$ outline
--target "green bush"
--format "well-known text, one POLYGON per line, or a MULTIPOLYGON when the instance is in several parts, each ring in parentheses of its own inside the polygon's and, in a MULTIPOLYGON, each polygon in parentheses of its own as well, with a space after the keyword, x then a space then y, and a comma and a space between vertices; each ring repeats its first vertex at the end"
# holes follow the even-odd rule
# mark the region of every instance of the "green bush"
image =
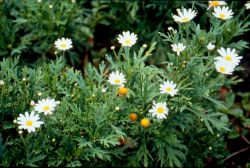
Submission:
MULTIPOLYGON (((1 166, 7 167, 12 166, 112 166, 149 167, 156 166, 165 167, 204 166, 206 158, 212 157, 218 160, 218 165, 222 164, 221 160, 229 153, 221 149, 224 145, 223 136, 229 129, 227 114, 228 108, 224 102, 219 99, 218 90, 223 86, 229 87, 239 82, 239 78, 226 74, 216 66, 217 50, 223 48, 235 48, 237 53, 247 47, 248 43, 243 40, 237 40, 234 38, 242 35, 247 31, 250 23, 247 19, 250 15, 244 16, 245 9, 229 20, 220 20, 214 17, 211 10, 205 12, 210 22, 206 28, 192 21, 185 23, 174 23, 177 28, 165 32, 155 33, 162 41, 155 40, 151 43, 129 47, 123 45, 118 49, 112 48, 113 54, 106 54, 106 60, 98 65, 88 64, 83 72, 70 67, 66 64, 67 54, 70 50, 66 52, 58 51, 56 59, 49 62, 41 62, 39 66, 22 65, 22 57, 7 57, 14 54, 19 54, 25 50, 32 50, 43 54, 49 52, 55 40, 59 37, 68 37, 65 32, 80 31, 72 36, 73 46, 81 48, 83 41, 79 39, 85 28, 81 21, 84 15, 80 7, 68 1, 63 1, 58 3, 47 1, 42 5, 34 1, 26 1, 22 4, 12 1, 3 5, 2 10, 10 9, 14 5, 11 15, 16 18, 16 22, 11 22, 7 19, 1 18, 6 22, 5 26, 17 26, 15 34, 25 34, 21 39, 21 45, 10 51, 4 44, 11 44, 6 37, 12 38, 13 45, 20 38, 11 36, 7 31, 0 30, 1 34, 8 33, 1 37, 1 49, 6 50, 3 60, 0 64, 0 130, 0 150, 1 166), (60 102, 49 114, 36 112, 43 124, 32 133, 20 129, 19 117, 26 112, 34 111, 42 99, 53 99, 60 102), (61 19, 72 10, 72 15, 68 19, 73 21, 71 26, 67 21, 48 23, 44 15, 55 15, 61 19), (155 51, 158 47, 156 41, 165 47, 163 51, 164 61, 154 64, 148 64, 158 56, 155 51), (171 81, 177 86, 172 88, 177 93, 167 94, 159 91, 165 81, 171 81), (115 72, 123 73, 126 82, 117 81, 119 85, 111 84, 111 75, 115 72), (186 47, 182 51, 172 46, 180 42, 186 47), (154 109, 158 103, 166 103, 166 109, 154 109), (211 42, 215 45, 215 49, 207 49, 207 45, 211 42), (156 110, 164 115, 160 120, 157 113, 150 114, 156 110), (52 3, 53 4, 52 13, 47 7, 52 3), (43 15, 35 14, 37 10, 43 11, 43 15), (27 20, 34 21, 27 25, 27 20), (58 30, 57 24, 62 25, 58 30), (24 12, 14 12, 20 10, 24 12), (38 29, 34 29, 37 25, 38 29), (38 31, 41 27, 42 31, 38 31)), ((238 66, 232 66, 237 71, 242 69, 238 66)), ((138 41, 143 41, 138 32, 138 41)), ((136 5, 132 9, 136 10, 136 5)), ((131 44, 131 40, 126 42, 131 44)))

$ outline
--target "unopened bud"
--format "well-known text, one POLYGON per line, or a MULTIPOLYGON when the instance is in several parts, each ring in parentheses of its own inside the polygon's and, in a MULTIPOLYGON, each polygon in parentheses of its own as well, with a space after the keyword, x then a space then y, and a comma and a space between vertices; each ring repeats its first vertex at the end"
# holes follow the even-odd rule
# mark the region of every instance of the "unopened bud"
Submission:
POLYGON ((102 88, 101 92, 104 93, 106 92, 106 88, 102 88))
POLYGON ((31 106, 34 106, 35 104, 34 100, 33 102, 32 100, 30 103, 31 106))
POLYGON ((168 27, 169 32, 170 31, 173 30, 173 27, 168 27))
POLYGON ((0 80, 0 85, 4 85, 6 83, 2 80, 0 80))
POLYGON ((207 46, 208 51, 209 50, 213 50, 215 47, 215 45, 214 44, 210 42, 207 46))

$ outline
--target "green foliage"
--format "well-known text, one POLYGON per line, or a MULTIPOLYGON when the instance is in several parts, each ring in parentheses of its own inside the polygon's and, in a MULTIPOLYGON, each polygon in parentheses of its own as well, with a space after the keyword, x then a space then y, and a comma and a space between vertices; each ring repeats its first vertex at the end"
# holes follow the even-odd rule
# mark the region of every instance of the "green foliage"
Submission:
MULTIPOLYGON (((46 0, 39 3, 35 0, 26 0, 22 1, 14 0, 12 1, 5 1, 0 4, 1 9, 1 34, 0 43, 1 57, 22 55, 21 56, 25 62, 36 61, 36 59, 44 59, 48 57, 54 56, 54 52, 55 50, 52 45, 57 38, 63 36, 72 38, 77 45, 76 51, 82 52, 80 48, 83 47, 87 48, 91 46, 84 43, 88 38, 93 36, 93 32, 91 29, 92 25, 86 21, 91 17, 91 12, 87 10, 82 10, 81 7, 84 3, 82 2, 78 4, 72 2, 68 0, 64 0, 59 2, 46 0), (36 53, 39 57, 35 56, 36 53)), ((71 63, 76 63, 79 59, 79 54, 73 51, 69 53, 71 63)))
MULTIPOLYGON (((217 129, 226 128, 222 122, 217 121, 219 114, 213 113, 214 104, 207 101, 199 94, 197 95, 193 94, 192 99, 187 99, 188 93, 196 87, 195 83, 200 81, 195 81, 187 89, 187 84, 194 73, 191 72, 180 85, 180 94, 175 98, 169 98, 159 95, 158 88, 154 86, 164 77, 168 76, 167 71, 151 66, 146 66, 143 61, 155 47, 154 43, 147 51, 143 46, 136 55, 136 52, 131 60, 131 53, 129 48, 122 48, 115 61, 108 55, 111 65, 109 70, 113 70, 118 69, 125 73, 128 82, 126 85, 131 91, 130 97, 127 98, 117 97, 117 92, 115 86, 109 86, 106 82, 106 69, 104 64, 100 64, 98 69, 90 65, 86 70, 86 78, 83 80, 81 72, 66 68, 61 57, 55 61, 37 68, 33 69, 18 66, 18 60, 5 59, 1 64, 1 77, 6 83, 1 88, 1 104, 3 123, 2 132, 4 136, 12 137, 5 141, 2 166, 11 166, 13 162, 15 165, 40 166, 46 163, 50 166, 75 165, 80 165, 83 163, 94 159, 93 165, 97 165, 117 159, 121 158, 124 165, 127 159, 133 165, 138 165, 151 166, 156 164, 160 166, 181 166, 186 157, 187 149, 183 143, 184 139, 183 135, 195 126, 200 118, 204 119, 205 126, 201 122, 201 127, 207 126, 209 131, 213 131, 212 127, 217 129), (45 122, 44 126, 35 133, 30 134, 18 135, 15 132, 15 125, 10 121, 17 117, 19 113, 33 109, 28 103, 32 100, 36 101, 48 97, 52 97, 61 102, 54 115, 42 117, 45 122), (160 101, 167 101, 171 111, 168 119, 162 121, 152 118, 152 126, 147 129, 143 129, 138 122, 132 123, 128 118, 128 114, 132 111, 136 112, 141 119, 144 116, 148 116, 148 110, 153 100, 160 101), (128 144, 124 146, 119 146, 119 139, 128 137, 133 141, 134 145, 128 144), (182 115, 189 115, 190 120, 186 123, 181 121, 182 115), (106 93, 102 93, 101 90, 104 86, 108 88, 106 93), (134 155, 137 157, 134 161, 129 158, 134 155), (41 97, 36 94, 39 92, 43 93, 41 97), (194 110, 189 110, 191 103, 194 110), (114 108, 120 107, 119 112, 114 108), (207 110, 205 115, 204 110, 205 106, 207 110), (10 130, 12 134, 7 134, 10 130), (9 95, 18 95, 13 97, 9 95), (5 118, 11 119, 6 121, 5 118), (22 80, 25 76, 26 80, 22 80), (15 110, 12 106, 16 106, 15 110)), ((182 74, 174 76, 181 81, 182 74)), ((193 66, 197 63, 193 62, 193 66)))
MULTIPOLYGON (((235 39, 249 30, 249 23, 244 15, 244 9, 234 18, 224 22, 216 19, 212 16, 211 11, 207 11, 204 17, 209 20, 210 25, 202 24, 197 24, 193 21, 183 24, 174 25, 177 30, 165 32, 165 25, 173 25, 173 20, 167 21, 174 11, 173 7, 180 7, 181 2, 174 2, 172 8, 159 2, 153 4, 144 2, 102 2, 94 1, 89 3, 81 1, 74 3, 64 0, 59 2, 53 1, 40 2, 25 0, 20 3, 14 0, 4 2, 1 6, 1 28, 0 47, 2 60, 0 64, 0 80, 4 82, 0 87, 0 165, 5 167, 16 166, 49 166, 56 167, 61 166, 74 167, 79 166, 94 167, 98 166, 167 167, 204 167, 206 159, 212 157, 218 159, 218 164, 228 154, 222 149, 224 145, 222 135, 226 134, 230 127, 227 116, 229 114, 239 118, 247 128, 250 119, 245 118, 243 109, 236 109, 230 110, 234 102, 235 94, 229 94, 225 102, 219 99, 218 92, 221 87, 238 83, 240 79, 218 73, 215 69, 214 58, 219 54, 215 51, 221 47, 228 47, 235 48, 240 51, 247 48, 248 42, 235 39), (73 63, 80 61, 79 57, 84 53, 82 47, 89 48, 94 55, 98 53, 90 42, 86 44, 87 39, 93 40, 95 29, 98 24, 114 26, 112 21, 118 21, 113 31, 124 29, 129 29, 134 25, 140 42, 147 41, 148 46, 122 47, 117 51, 113 49, 113 54, 107 53, 104 61, 95 66, 87 61, 82 72, 66 65, 67 59, 71 59, 73 63), (52 115, 39 115, 44 124, 33 133, 20 132, 17 123, 13 122, 19 115, 34 109, 31 101, 37 102, 46 98, 51 98, 60 101, 52 115), (74 44, 74 50, 64 53, 59 53, 55 59, 49 62, 39 61, 37 66, 26 64, 24 58, 26 53, 39 53, 42 59, 54 52, 53 43, 60 36, 71 37, 74 44), (126 79, 125 87, 129 90, 125 97, 118 94, 119 86, 111 85, 108 81, 109 74, 116 71, 122 72, 126 79), (149 110, 154 102, 166 102, 169 109, 169 113, 166 119, 158 119, 150 114, 149 110), (161 94, 159 90, 160 84, 168 80, 172 81, 177 84, 178 94, 173 97, 167 94, 161 94), (178 57, 171 49, 171 44, 179 42, 186 44, 186 48, 178 57), (159 9, 153 22, 159 23, 154 27, 150 27, 147 19, 152 17, 149 11, 155 11, 159 9), (150 124, 148 128, 143 127, 140 121, 144 118, 149 118, 150 124), (209 42, 213 42, 217 45, 215 50, 210 51, 206 48, 209 42), (133 121, 128 117, 133 112, 139 117, 133 121), (128 15, 121 11, 124 6, 128 15), (119 13, 121 18, 117 19, 119 13), (87 8, 90 4, 91 9, 87 8)), ((244 93, 242 102, 244 111, 249 110, 249 95, 244 93)), ((195 9, 204 8, 204 4, 190 3, 195 9)), ((87 54, 84 59, 89 59, 87 54)))
POLYGON ((230 139, 233 139, 241 137, 248 145, 250 142, 247 137, 248 137, 249 133, 248 130, 250 126, 250 119, 248 118, 250 107, 249 109, 250 96, 249 92, 243 93, 242 92, 236 93, 230 92, 224 96, 226 96, 226 97, 225 101, 228 109, 226 112, 228 115, 228 122, 230 118, 231 120, 230 127, 231 129, 228 135, 229 140, 230 139), (236 106, 234 105, 236 101, 235 98, 237 96, 241 98, 241 103, 240 101, 238 106, 236 106))

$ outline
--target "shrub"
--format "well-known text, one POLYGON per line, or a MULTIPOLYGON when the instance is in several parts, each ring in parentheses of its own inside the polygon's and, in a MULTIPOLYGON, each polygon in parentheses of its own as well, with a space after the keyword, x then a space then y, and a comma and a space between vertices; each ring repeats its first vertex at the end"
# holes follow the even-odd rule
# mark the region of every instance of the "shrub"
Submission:
MULTIPOLYGON (((222 86, 228 87, 240 81, 237 77, 230 76, 234 70, 240 70, 238 64, 241 57, 236 53, 247 47, 247 42, 240 40, 234 44, 232 39, 246 32, 250 23, 247 19, 240 21, 241 13, 229 20, 219 20, 208 10, 208 17, 211 22, 209 30, 203 29, 190 18, 182 20, 188 23, 178 23, 178 29, 159 33, 168 49, 165 53, 165 61, 155 66, 146 62, 149 57, 157 57, 153 53, 158 43, 151 43, 149 47, 144 44, 137 51, 133 45, 137 40, 137 35, 126 32, 119 36, 119 41, 123 46, 118 50, 112 48, 113 54, 106 54, 107 63, 103 62, 96 67, 90 64, 81 72, 67 66, 64 52, 60 51, 55 60, 33 68, 19 65, 20 58, 4 58, 0 65, 0 84, 1 116, 0 153, 2 166, 131 166, 135 167, 144 166, 178 167, 187 166, 204 166, 204 159, 209 156, 220 159, 226 155, 226 151, 220 150, 224 144, 222 136, 229 128, 227 117, 227 108, 223 102, 219 100, 218 91, 222 86), (28 126, 37 124, 34 129, 22 130, 28 126), (215 50, 211 44, 207 47, 209 43, 215 44, 215 50), (32 111, 36 111, 34 116, 32 111)), ((193 12, 193 17, 197 16, 193 12)))

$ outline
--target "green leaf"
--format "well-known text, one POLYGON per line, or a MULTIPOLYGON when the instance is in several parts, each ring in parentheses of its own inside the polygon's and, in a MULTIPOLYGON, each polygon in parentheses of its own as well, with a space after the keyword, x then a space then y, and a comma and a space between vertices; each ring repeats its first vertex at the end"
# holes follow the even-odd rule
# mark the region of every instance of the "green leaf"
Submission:
POLYGON ((36 156, 28 160, 26 160, 26 164, 24 165, 28 166, 37 167, 39 166, 35 164, 37 162, 42 160, 46 158, 46 155, 41 154, 41 155, 36 156))
POLYGON ((78 167, 82 166, 81 162, 79 161, 73 161, 69 163, 65 166, 68 167, 78 167))
POLYGON ((243 121, 243 125, 248 128, 250 128, 250 119, 248 118, 244 118, 243 121))
POLYGON ((212 128, 213 127, 217 129, 218 130, 222 129, 226 130, 230 130, 228 128, 228 125, 225 123, 221 122, 221 120, 219 118, 224 114, 218 113, 211 113, 205 114, 202 112, 197 111, 190 108, 187 108, 187 109, 195 114, 200 118, 202 118, 206 126, 211 133, 215 133, 214 132, 212 128))
POLYGON ((227 94, 226 101, 226 106, 227 108, 231 108, 234 104, 235 98, 235 94, 233 92, 229 92, 231 93, 227 94))
POLYGON ((120 136, 116 135, 111 135, 113 134, 109 135, 105 137, 103 137, 96 141, 99 141, 100 143, 101 144, 108 148, 114 146, 118 145, 119 144, 118 139, 120 136))
POLYGON ((139 149, 136 154, 136 155, 138 159, 138 161, 142 161, 142 162, 144 166, 144 167, 148 167, 149 162, 148 157, 149 156, 152 160, 152 156, 151 156, 149 151, 147 150, 146 145, 147 144, 142 144, 144 145, 141 145, 139 149))
POLYGON ((249 111, 250 111, 250 103, 243 103, 243 105, 242 105, 244 110, 249 111))
POLYGON ((12 123, 8 123, 10 122, 6 123, 7 122, 4 123, 3 124, 3 130, 5 130, 15 128, 15 125, 12 123))
POLYGON ((2 134, 0 132, 0 159, 2 159, 4 147, 2 143, 3 138, 2 140, 2 134))
POLYGON ((228 110, 228 114, 232 115, 236 117, 243 117, 243 110, 238 108, 237 109, 233 109, 229 111, 228 110))
POLYGON ((82 138, 78 138, 74 140, 78 141, 79 145, 78 143, 79 147, 79 148, 83 148, 87 147, 92 148, 93 146, 92 142, 85 140, 87 139, 82 138))
POLYGON ((206 96, 202 96, 205 98, 211 101, 217 105, 219 109, 221 109, 223 111, 227 111, 227 109, 223 103, 222 101, 219 101, 210 97, 206 96))
POLYGON ((228 138, 230 139, 234 139, 239 137, 240 136, 239 132, 235 131, 237 130, 233 130, 229 132, 228 138))
POLYGON ((99 148, 94 148, 91 150, 91 154, 94 159, 96 157, 101 159, 103 160, 106 160, 111 161, 111 156, 110 158, 109 152, 102 150, 99 148))

